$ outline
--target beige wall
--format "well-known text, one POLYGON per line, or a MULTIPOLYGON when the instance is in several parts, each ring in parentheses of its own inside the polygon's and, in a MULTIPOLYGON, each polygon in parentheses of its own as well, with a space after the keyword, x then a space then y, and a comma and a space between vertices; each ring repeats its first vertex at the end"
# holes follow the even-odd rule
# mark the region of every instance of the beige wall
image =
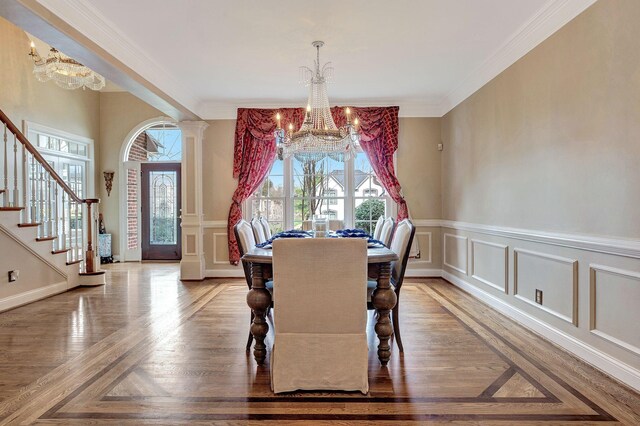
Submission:
POLYGON ((233 165, 233 153, 234 137, 236 120, 208 120, 209 127, 205 130, 203 148, 203 169, 204 189, 203 198, 204 220, 208 221, 217 220, 227 220, 232 197, 237 185, 237 180, 232 177, 233 165))
POLYGON ((404 196, 408 203, 412 219, 440 219, 442 214, 441 179, 441 152, 437 151, 437 146, 441 141, 441 118, 399 118, 399 144, 396 161, 398 178, 402 186, 404 196))
MULTIPOLYGON (((99 93, 91 90, 66 90, 58 87, 52 82, 41 83, 36 80, 33 74, 33 61, 28 55, 30 41, 24 31, 0 17, 0 107, 21 131, 23 119, 29 121, 74 134, 92 139, 97 147, 99 136, 100 119, 99 114, 99 93)), ((96 148, 95 160, 97 163, 99 155, 96 148)), ((38 52, 44 55, 48 52, 38 52)))
POLYGON ((640 207, 640 167, 640 50, 637 45, 640 38, 640 2, 633 0, 599 1, 442 118, 442 135, 445 145, 442 174, 443 219, 541 230, 640 238, 640 223, 637 218, 640 207))
POLYGON ((118 175, 121 162, 120 153, 127 136, 137 125, 151 118, 162 117, 162 113, 129 93, 123 92, 108 92, 100 94, 100 141, 99 148, 100 154, 99 173, 99 197, 101 201, 100 210, 103 214, 107 231, 112 234, 112 248, 114 254, 119 254, 120 234, 119 214, 120 180, 125 178, 118 175), (111 194, 107 196, 102 173, 106 170, 116 171, 111 194))

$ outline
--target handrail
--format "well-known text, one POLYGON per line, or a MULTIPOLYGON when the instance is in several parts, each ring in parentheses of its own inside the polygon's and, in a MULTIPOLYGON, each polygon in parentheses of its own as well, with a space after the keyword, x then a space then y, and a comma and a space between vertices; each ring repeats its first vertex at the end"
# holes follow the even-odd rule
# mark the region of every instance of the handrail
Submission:
POLYGON ((0 121, 6 125, 8 130, 15 135, 17 139, 33 156, 51 176, 56 182, 69 196, 72 200, 78 203, 89 204, 98 203, 99 199, 90 198, 88 199, 80 199, 75 193, 64 181, 51 166, 42 156, 39 152, 28 140, 24 135, 13 123, 4 112, 0 108, 0 121))
POLYGON ((1 109, 0 120, 4 125, 4 153, 3 157, 4 181, 4 188, 0 193, 5 197, 9 197, 9 191, 13 192, 14 205, 10 206, 7 198, 4 199, 6 209, 25 209, 21 214, 22 226, 38 226, 40 236, 37 241, 58 241, 53 243, 52 254, 67 253, 68 265, 84 261, 84 274, 96 273, 96 255, 93 242, 93 231, 97 209, 92 211, 93 203, 97 206, 100 200, 96 198, 80 198, 8 117, 1 109), (86 231, 87 240, 85 249, 85 232, 77 227, 78 205, 86 205, 86 217, 83 212, 80 217, 86 231), (13 146, 13 162, 9 163, 7 130, 14 135, 13 146), (28 179, 27 152, 31 154, 32 167, 39 163, 39 174, 32 172, 28 179), (18 161, 17 140, 22 146, 22 165, 18 161), (8 187, 10 165, 13 170, 13 189, 8 187), (20 193, 22 193, 24 206, 18 208, 17 200, 20 193), (67 247, 67 231, 73 234, 67 247), (22 168, 22 181, 20 181, 18 171, 22 168), (72 210, 75 216, 73 226, 71 222, 72 210), (27 202, 27 194, 31 194, 31 203, 27 202), (58 196, 60 187, 64 192, 58 196), (84 260, 80 259, 84 249, 84 260), (57 215, 62 213, 62 221, 57 215), (18 188, 21 182, 22 188, 18 188), (47 175, 45 180, 45 170, 47 175))

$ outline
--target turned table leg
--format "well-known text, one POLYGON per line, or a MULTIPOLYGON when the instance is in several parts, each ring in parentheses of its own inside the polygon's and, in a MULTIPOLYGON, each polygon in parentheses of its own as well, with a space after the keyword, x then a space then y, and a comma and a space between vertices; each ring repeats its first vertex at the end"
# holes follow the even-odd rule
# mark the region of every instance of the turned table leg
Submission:
POLYGON ((378 352, 379 359, 382 365, 387 365, 390 357, 390 349, 389 340, 392 336, 393 330, 390 318, 390 312, 395 306, 397 301, 397 297, 390 285, 391 264, 388 262, 379 265, 377 284, 372 296, 372 302, 377 314, 377 321, 375 327, 375 331, 379 339, 378 352))
POLYGON ((247 296, 247 303, 254 314, 254 318, 250 330, 255 340, 254 349, 254 357, 259 366, 264 364, 266 356, 266 346, 264 342, 269 329, 268 325, 265 318, 267 310, 271 305, 271 293, 265 287, 265 280, 263 276, 263 265, 256 263, 251 264, 252 287, 247 296))

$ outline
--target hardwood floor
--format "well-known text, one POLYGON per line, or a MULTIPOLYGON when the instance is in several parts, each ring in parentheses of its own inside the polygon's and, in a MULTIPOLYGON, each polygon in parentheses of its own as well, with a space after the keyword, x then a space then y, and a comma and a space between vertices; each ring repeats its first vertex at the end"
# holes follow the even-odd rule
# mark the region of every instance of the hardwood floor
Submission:
POLYGON ((640 396, 504 317, 441 279, 408 279, 403 288, 401 320, 405 354, 401 356, 394 345, 389 367, 381 367, 377 359, 375 333, 370 329, 370 393, 301 393, 273 395, 269 385, 269 365, 260 368, 244 350, 249 324, 245 280, 211 280, 180 283, 177 264, 143 264, 109 265, 105 287, 79 289, 0 314, 0 424, 238 424, 258 421, 276 424, 293 424, 306 421, 337 424, 407 424, 431 421, 466 424, 596 424, 609 423, 640 424, 640 396))

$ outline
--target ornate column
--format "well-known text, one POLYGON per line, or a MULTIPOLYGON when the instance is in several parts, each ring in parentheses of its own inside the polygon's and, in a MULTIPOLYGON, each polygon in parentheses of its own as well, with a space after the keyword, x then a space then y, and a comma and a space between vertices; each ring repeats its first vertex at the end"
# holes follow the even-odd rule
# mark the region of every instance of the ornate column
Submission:
POLYGON ((204 131, 209 125, 203 121, 184 121, 177 124, 182 132, 181 194, 181 213, 182 243, 181 280, 204 280, 205 267, 202 224, 204 215, 203 210, 202 148, 204 131))

